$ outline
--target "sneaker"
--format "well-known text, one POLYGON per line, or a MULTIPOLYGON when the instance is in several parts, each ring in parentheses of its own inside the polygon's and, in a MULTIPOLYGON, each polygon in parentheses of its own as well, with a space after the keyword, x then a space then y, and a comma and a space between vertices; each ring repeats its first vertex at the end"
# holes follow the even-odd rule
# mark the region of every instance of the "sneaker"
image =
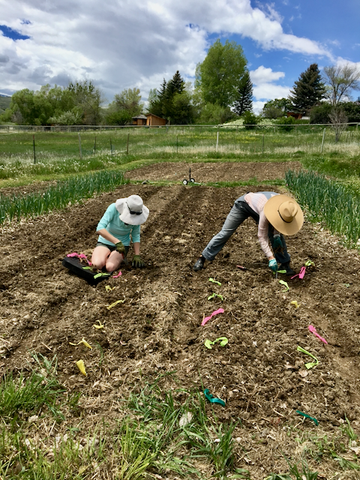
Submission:
POLYGON ((198 271, 203 269, 205 261, 205 258, 201 256, 201 258, 200 256, 194 265, 193 268, 194 271, 198 271))
POLYGON ((279 268, 279 270, 284 270, 286 271, 286 275, 291 276, 296 274, 296 272, 291 268, 289 263, 285 263, 287 264, 281 264, 279 268))

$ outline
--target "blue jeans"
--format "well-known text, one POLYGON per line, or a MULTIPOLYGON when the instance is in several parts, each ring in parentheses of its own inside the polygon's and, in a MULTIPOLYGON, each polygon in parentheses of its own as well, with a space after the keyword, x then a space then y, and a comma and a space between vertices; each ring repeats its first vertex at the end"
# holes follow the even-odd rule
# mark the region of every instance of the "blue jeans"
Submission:
MULTIPOLYGON (((220 232, 212 238, 202 253, 202 255, 206 260, 210 261, 214 260, 215 257, 222 249, 231 236, 236 230, 248 217, 252 217, 258 225, 259 221, 259 216, 246 202, 241 196, 240 198, 236 200, 231 210, 226 219, 220 232)), ((274 230, 273 226, 269 223, 269 230, 268 234, 274 253, 277 263, 283 264, 290 262, 290 255, 288 254, 285 240, 282 234, 280 236, 282 245, 280 248, 274 249, 273 245, 274 237, 273 238, 274 230)))

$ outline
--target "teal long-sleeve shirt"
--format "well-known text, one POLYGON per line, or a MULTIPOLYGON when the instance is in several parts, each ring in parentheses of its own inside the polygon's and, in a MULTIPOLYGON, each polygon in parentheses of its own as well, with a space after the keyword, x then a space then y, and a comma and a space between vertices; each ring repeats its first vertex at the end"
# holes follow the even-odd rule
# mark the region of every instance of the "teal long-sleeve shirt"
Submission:
MULTIPOLYGON (((131 238, 134 243, 140 242, 140 225, 128 225, 121 221, 119 217, 119 213, 116 208, 116 204, 112 203, 107 209, 100 221, 97 227, 97 231, 105 229, 124 244, 124 246, 130 246, 131 238)), ((114 244, 105 239, 99 234, 98 242, 113 246, 114 244)))

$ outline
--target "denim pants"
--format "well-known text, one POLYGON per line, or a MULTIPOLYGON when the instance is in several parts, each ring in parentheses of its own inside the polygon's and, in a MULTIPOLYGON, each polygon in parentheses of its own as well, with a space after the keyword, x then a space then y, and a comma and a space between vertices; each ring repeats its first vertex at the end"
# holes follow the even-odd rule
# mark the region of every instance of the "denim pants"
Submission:
MULTIPOLYGON (((243 197, 236 200, 222 227, 221 231, 212 238, 202 253, 202 255, 206 260, 210 261, 214 260, 215 257, 222 249, 231 236, 242 223, 250 216, 254 219, 257 224, 259 223, 259 216, 246 202, 243 197)), ((281 233, 280 236, 282 245, 275 250, 273 245, 274 237, 274 227, 269 223, 269 230, 268 234, 270 242, 272 246, 277 263, 281 264, 290 263, 290 255, 288 254, 285 239, 281 233)))

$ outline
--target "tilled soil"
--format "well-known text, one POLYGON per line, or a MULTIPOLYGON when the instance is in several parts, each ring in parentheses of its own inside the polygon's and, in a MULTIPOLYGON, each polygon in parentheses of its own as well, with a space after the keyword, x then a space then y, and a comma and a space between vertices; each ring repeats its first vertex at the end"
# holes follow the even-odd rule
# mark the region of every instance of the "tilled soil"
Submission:
MULTIPOLYGON (((256 238, 257 228, 253 220, 247 220, 233 236, 214 262, 208 263, 203 271, 194 272, 191 267, 211 237, 219 231, 235 199, 248 190, 278 190, 276 186, 224 188, 179 185, 164 187, 142 184, 124 186, 62 212, 3 228, 1 246, 0 303, 0 367, 2 372, 22 370, 31 360, 30 352, 37 352, 49 358, 57 355, 59 378, 69 391, 83 392, 82 406, 88 415, 84 420, 85 424, 116 416, 118 402, 141 380, 151 381, 165 372, 176 372, 177 386, 190 390, 208 388, 212 394, 226 401, 226 407, 215 406, 217 418, 224 422, 242 420, 235 435, 240 443, 236 451, 237 467, 249 469, 253 479, 263 478, 268 472, 288 470, 283 455, 294 456, 294 445, 289 443, 285 426, 292 425, 304 432, 334 434, 347 417, 355 430, 359 431, 360 371, 358 362, 360 351, 359 254, 342 247, 336 238, 306 220, 302 231, 287 240, 293 268, 298 272, 309 258, 316 266, 307 269, 304 279, 273 278, 256 238), (120 277, 108 279, 93 287, 64 268, 60 261, 71 252, 91 254, 96 242, 96 225, 109 204, 131 194, 139 194, 150 210, 148 221, 142 226, 141 249, 147 267, 140 271, 125 266, 120 277), (227 337, 229 341, 225 348, 216 343, 211 351, 204 346, 205 339, 214 340, 219 337, 227 337), (298 345, 314 355, 320 363, 308 370, 304 365, 314 359, 296 350, 298 345), (81 376, 75 362, 84 359, 88 376, 81 376), (201 326, 202 319, 220 308, 225 310, 201 326), (328 343, 324 344, 308 330, 311 324, 328 343), (83 345, 71 346, 83 338, 96 348, 89 350, 83 345), (299 415, 297 410, 318 419, 319 426, 299 415), (224 299, 207 300, 214 293, 222 295, 224 299), (112 308, 106 308, 118 300, 125 300, 112 308), (280 279, 287 281, 290 289, 279 283, 280 279), (103 329, 93 328, 98 323, 105 325, 103 329), (106 292, 106 284, 115 288, 106 292), (222 285, 210 282, 211 277, 222 285)), ((213 182, 220 177, 223 165, 212 165, 213 182)), ((244 178, 243 164, 238 164, 238 176, 244 178)), ((139 179, 151 179, 151 167, 146 167, 148 173, 139 179)), ((139 180, 138 171, 128 175, 139 180)), ((319 468, 329 469, 334 468, 330 464, 319 468)))
POLYGON ((127 173, 125 177, 133 180, 154 181, 161 180, 174 181, 189 180, 189 174, 191 171, 191 177, 197 182, 219 182, 223 181, 232 182, 254 179, 259 181, 272 180, 283 178, 285 173, 288 169, 297 170, 301 167, 300 162, 295 161, 271 163, 263 162, 243 162, 239 164, 238 162, 217 163, 216 161, 207 163, 193 163, 163 162, 143 167, 127 173))

